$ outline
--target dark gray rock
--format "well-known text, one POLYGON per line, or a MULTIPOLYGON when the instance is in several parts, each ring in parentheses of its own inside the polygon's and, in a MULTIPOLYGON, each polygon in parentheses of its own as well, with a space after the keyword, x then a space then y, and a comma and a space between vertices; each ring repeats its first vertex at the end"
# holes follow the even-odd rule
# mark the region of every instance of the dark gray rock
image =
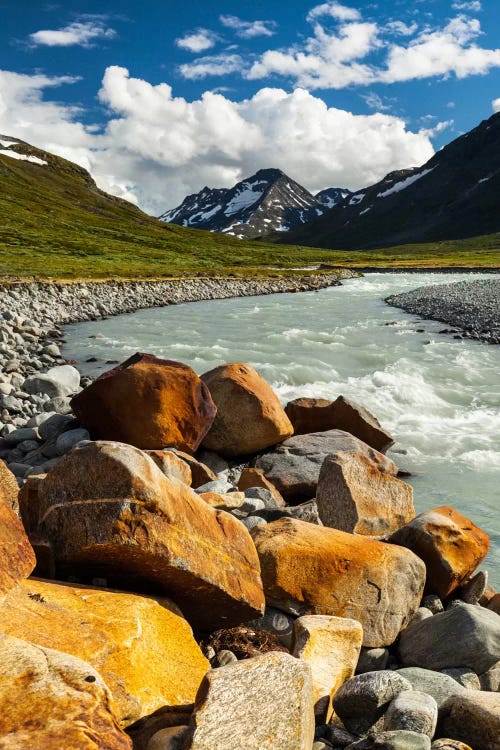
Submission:
POLYGON ((344 683, 339 689, 334 697, 333 702, 334 709, 347 729, 357 735, 361 735, 367 732, 380 718, 385 712, 390 702, 401 692, 412 689, 411 683, 396 671, 382 670, 357 675, 344 683))
POLYGON ((391 731, 379 733, 377 735, 359 741, 349 746, 346 750, 430 750, 431 746, 431 741, 428 736, 405 730, 399 731, 391 731))
POLYGON ((265 614, 261 617, 245 623, 246 626, 272 633, 277 636, 281 644, 290 649, 292 646, 293 638, 294 622, 296 618, 273 607, 266 607, 265 614))
POLYGON ((463 687, 467 689, 477 690, 481 689, 479 677, 477 674, 466 667, 458 667, 454 668, 450 668, 442 670, 442 673, 450 677, 463 687))
POLYGON ((460 603, 447 610, 408 627, 401 634, 399 644, 399 655, 401 663, 406 666, 418 666, 428 669, 439 670, 452 667, 467 667, 479 674, 488 670, 500 659, 500 617, 495 613, 482 607, 460 603))
POLYGON ((362 648, 360 654, 356 668, 356 674, 360 674, 373 671, 385 670, 387 666, 389 658, 389 650, 386 648, 362 648))
POLYGON ((450 676, 439 672, 417 667, 406 667, 398 670, 398 673, 411 683, 413 690, 422 692, 432 696, 436 702, 438 709, 452 696, 459 695, 464 692, 464 688, 450 676))

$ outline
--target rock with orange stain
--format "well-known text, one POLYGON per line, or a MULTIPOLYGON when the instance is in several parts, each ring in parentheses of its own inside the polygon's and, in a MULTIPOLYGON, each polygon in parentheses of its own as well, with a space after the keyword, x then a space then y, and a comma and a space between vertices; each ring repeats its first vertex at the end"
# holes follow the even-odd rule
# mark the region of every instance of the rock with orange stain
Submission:
POLYGON ((469 578, 476 568, 484 559, 489 549, 490 542, 487 534, 469 519, 450 506, 442 506, 420 514, 409 523, 390 536, 389 542, 409 548, 425 562, 427 570, 426 592, 438 595, 442 599, 447 597, 465 581, 469 578))
POLYGON ((0 502, 4 502, 9 506, 17 513, 19 509, 18 502, 19 487, 14 474, 10 471, 5 463, 0 459, 0 502))
POLYGON ((239 490, 245 492, 245 490, 255 487, 261 487, 269 490, 278 506, 284 506, 285 502, 282 496, 277 489, 265 476, 263 472, 255 468, 247 467, 242 471, 237 484, 239 490))
POLYGON ((408 623, 418 607, 425 583, 425 566, 419 558, 408 550, 367 538, 289 518, 285 518, 272 523, 254 528, 252 534, 259 556, 267 604, 296 615, 321 614, 351 618, 360 622, 364 632, 363 645, 367 647, 387 646, 393 643, 399 633, 408 623))
POLYGON ((200 684, 209 666, 194 638, 190 627, 175 605, 167 599, 146 597, 128 593, 30 579, 23 582, 8 594, 0 608, 0 632, 22 639, 28 639, 40 646, 62 651, 89 663, 102 677, 112 693, 117 719, 122 726, 127 726, 162 707, 193 703, 200 684))
POLYGON ((205 464, 192 456, 182 451, 172 449, 172 452, 184 461, 190 468, 192 477, 191 486, 195 489, 211 481, 215 481, 217 479, 217 475, 205 464))
POLYGON ((217 414, 211 428, 203 442, 203 447, 225 456, 233 456, 250 455, 276 444, 293 435, 293 428, 280 403, 279 399, 268 384, 250 364, 233 363, 220 366, 201 376, 209 391, 217 407, 217 414))
POLYGON ((181 458, 171 451, 165 450, 147 450, 146 452, 166 476, 174 478, 179 480, 185 484, 191 486, 192 480, 192 474, 189 465, 181 458))
POLYGON ((321 468, 316 497, 319 516, 324 525, 341 530, 366 536, 380 536, 395 531, 415 517, 412 486, 380 470, 359 451, 343 451, 327 456, 321 468))
POLYGON ((345 681, 353 677, 359 657, 363 638, 363 630, 361 624, 355 620, 323 615, 311 615, 298 618, 294 624, 294 640, 293 655, 307 662, 311 668, 315 709, 315 714, 320 723, 328 723, 333 713, 332 701, 336 692, 345 681))
POLYGON ((377 418, 361 405, 340 395, 334 402, 325 399, 303 398, 296 399, 288 403, 285 410, 291 421, 296 435, 336 429, 345 431, 358 438, 377 450, 384 453, 393 445, 394 439, 381 425, 377 418))
POLYGON ((71 655, 0 633, 0 747, 4 750, 48 750, 124 750, 132 750, 132 741, 119 727, 114 711, 111 694, 103 679, 91 665, 71 655))
POLYGON ((188 486, 173 478, 168 479, 144 452, 129 445, 103 441, 90 443, 69 453, 48 473, 39 490, 40 536, 51 541, 58 566, 69 565, 107 579, 111 586, 142 592, 145 584, 158 587, 177 603, 190 623, 197 628, 211 630, 241 623, 263 613, 264 601, 258 556, 246 527, 228 513, 212 509, 188 486))
POLYGON ((223 494, 219 494, 214 492, 207 492, 205 493, 200 493, 199 497, 203 499, 209 506, 223 510, 231 510, 240 508, 245 501, 245 495, 241 492, 232 492, 223 494))
POLYGON ((125 442, 143 449, 160 449, 172 447, 191 452, 196 450, 212 424, 216 410, 208 389, 191 368, 179 362, 159 359, 150 354, 136 354, 115 368, 105 373, 72 399, 71 405, 80 422, 95 438, 125 442))
POLYGON ((8 500, 0 499, 0 599, 20 581, 30 575, 36 564, 35 556, 21 521, 8 500))
POLYGON ((208 672, 200 688, 184 746, 185 750, 267 750, 312 750, 315 729, 312 684, 310 668, 307 664, 285 653, 273 651, 250 659, 246 659, 208 672))

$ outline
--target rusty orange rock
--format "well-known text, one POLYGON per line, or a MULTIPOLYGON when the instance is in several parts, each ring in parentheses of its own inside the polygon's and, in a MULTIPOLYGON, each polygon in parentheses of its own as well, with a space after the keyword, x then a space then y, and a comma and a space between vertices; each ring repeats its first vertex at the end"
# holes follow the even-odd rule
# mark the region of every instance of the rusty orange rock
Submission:
POLYGON ((190 487, 172 478, 167 478, 145 453, 129 445, 111 442, 92 442, 69 453, 50 471, 39 490, 40 536, 51 541, 58 566, 70 565, 94 571, 94 575, 106 577, 113 587, 143 591, 145 583, 159 587, 179 605, 189 622, 196 628, 209 630, 250 620, 263 611, 264 601, 258 556, 247 528, 228 513, 212 509, 190 487))
POLYGON ((10 471, 5 463, 0 459, 0 502, 4 502, 16 512, 18 512, 18 500, 19 488, 14 474, 10 471))
POLYGON ((399 633, 408 623, 419 605, 425 582, 425 566, 419 558, 407 549, 341 531, 287 518, 254 528, 252 534, 259 556, 267 604, 297 615, 320 614, 351 618, 360 622, 363 628, 363 645, 370 647, 386 646, 392 644, 399 633))
POLYGON ((21 521, 8 502, 0 499, 0 599, 20 581, 30 575, 36 564, 35 556, 21 521))
POLYGON ((182 451, 177 450, 173 450, 173 452, 189 466, 192 475, 191 486, 195 489, 211 481, 215 481, 217 478, 216 474, 205 464, 192 456, 182 451))
POLYGON ((121 729, 117 722, 110 692, 102 678, 89 664, 71 655, 30 643, 20 639, 0 634, 0 745, 3 750, 63 750, 132 750, 132 742, 121 729))
POLYGON ((450 506, 442 506, 420 514, 416 518, 390 536, 390 542, 410 549, 425 562, 427 570, 426 592, 438 594, 442 598, 446 598, 467 579, 468 579, 487 554, 490 543, 488 535, 469 519, 450 506))
POLYGON ((190 627, 174 604, 167 599, 148 597, 122 592, 30 579, 23 582, 8 594, 0 609, 0 632, 24 640, 28 639, 40 646, 64 652, 87 662, 100 674, 111 691, 117 719, 122 726, 127 726, 165 706, 187 705, 194 701, 199 686, 209 666, 194 638, 190 627))
POLYGON ((163 450, 148 450, 147 453, 166 476, 177 479, 190 486, 192 482, 192 473, 188 464, 180 457, 171 451, 163 450))
POLYGON ((101 376, 84 390, 72 399, 71 406, 82 424, 95 438, 125 442, 143 449, 158 449, 172 447, 191 452, 196 450, 212 424, 216 413, 216 408, 206 386, 191 368, 179 362, 159 359, 149 354, 136 354, 125 362, 101 376))
POLYGON ((233 363, 220 366, 202 375, 202 380, 206 384, 217 407, 217 414, 211 428, 203 442, 203 447, 226 456, 250 455, 278 443, 292 435, 293 428, 277 397, 268 384, 250 364, 233 363))
POLYGON ((277 504, 281 506, 285 506, 285 502, 282 496, 274 485, 265 476, 263 472, 255 468, 250 468, 248 467, 243 469, 237 484, 239 490, 244 491, 247 489, 255 487, 262 487, 269 490, 277 504))

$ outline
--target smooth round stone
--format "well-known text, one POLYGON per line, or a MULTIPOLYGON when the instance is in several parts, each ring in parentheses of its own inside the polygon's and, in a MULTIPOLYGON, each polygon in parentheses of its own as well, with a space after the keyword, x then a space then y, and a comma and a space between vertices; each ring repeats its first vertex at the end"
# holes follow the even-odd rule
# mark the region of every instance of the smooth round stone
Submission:
POLYGON ((415 667, 406 667, 398 670, 398 673, 411 683, 413 690, 425 693, 433 697, 437 704, 439 709, 450 697, 464 693, 464 689, 458 682, 448 675, 441 672, 415 667))
POLYGON ((76 429, 61 433, 57 438, 56 445, 56 450, 59 455, 63 455, 71 450, 79 443, 84 440, 89 440, 90 436, 88 430, 81 428, 76 429))
POLYGON ((480 571, 463 585, 460 590, 460 596, 463 601, 469 604, 477 604, 485 593, 488 583, 488 571, 480 571))
MULTIPOLYGON (((69 424, 75 419, 72 416, 59 414, 54 412, 45 415, 46 419, 42 419, 39 425, 38 430, 40 437, 44 440, 49 440, 57 435, 69 424)), ((39 415, 40 417, 44 415, 39 415)))
POLYGON ((436 729, 438 714, 438 707, 434 697, 419 691, 406 691, 399 694, 390 704, 385 714, 384 721, 384 729, 388 731, 406 730, 420 734, 424 734, 432 738, 436 729))
POLYGON ((257 630, 261 630, 272 633, 276 635, 281 644, 288 648, 292 648, 293 632, 294 622, 296 618, 273 607, 266 607, 265 613, 262 617, 249 621, 246 625, 257 630))
POLYGON ((348 746, 347 750, 431 750, 431 741, 428 736, 409 731, 404 730, 402 731, 395 731, 383 732, 368 738, 359 741, 348 746))
POLYGON ((267 524, 266 520, 260 517, 256 516, 249 516, 249 517, 241 519, 243 523, 249 531, 254 528, 258 526, 267 524))
POLYGON ((245 500, 242 504, 239 509, 243 512, 250 514, 252 514, 264 509, 266 504, 261 499, 257 498, 249 498, 245 497, 245 500))
POLYGON ((223 667, 238 661, 237 657, 232 651, 225 649, 217 653, 217 663, 219 667, 223 667))
POLYGON ((481 688, 479 677, 477 674, 466 667, 458 667, 456 668, 446 668, 440 671, 444 674, 449 676, 466 689, 480 690, 481 688))

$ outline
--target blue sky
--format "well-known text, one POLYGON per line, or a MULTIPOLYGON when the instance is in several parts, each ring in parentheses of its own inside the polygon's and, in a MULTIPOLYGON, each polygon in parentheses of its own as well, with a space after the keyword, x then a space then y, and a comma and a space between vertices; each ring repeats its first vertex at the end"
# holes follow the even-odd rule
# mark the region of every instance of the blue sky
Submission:
POLYGON ((151 213, 159 213, 205 185, 225 187, 263 167, 278 166, 314 192, 328 186, 360 187, 379 179, 390 170, 423 163, 438 149, 500 108, 500 16, 497 0, 388 0, 377 2, 362 0, 314 2, 274 0, 195 2, 122 1, 0 2, 2 33, 0 48, 0 132, 21 138, 70 158, 89 168, 101 187, 136 202, 151 213))

